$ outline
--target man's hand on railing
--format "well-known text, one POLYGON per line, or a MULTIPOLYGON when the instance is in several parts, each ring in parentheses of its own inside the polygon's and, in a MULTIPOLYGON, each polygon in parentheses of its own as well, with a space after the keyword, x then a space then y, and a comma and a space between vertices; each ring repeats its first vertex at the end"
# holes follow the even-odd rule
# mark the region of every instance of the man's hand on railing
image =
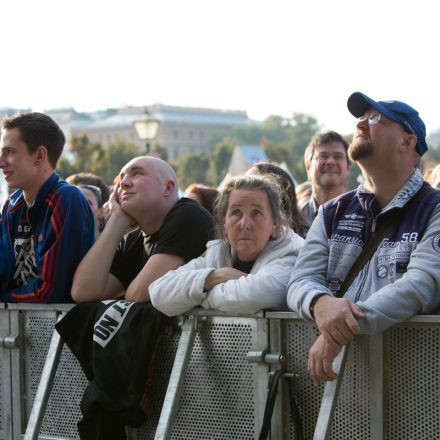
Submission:
POLYGON ((344 298, 337 298, 327 295, 319 297, 314 306, 314 314, 316 323, 321 334, 329 343, 333 343, 340 346, 348 343, 355 335, 359 333, 359 326, 356 319, 362 319, 366 316, 356 304, 349 300, 344 298))
POLYGON ((315 386, 319 387, 322 381, 332 381, 338 379, 338 375, 333 371, 332 364, 337 355, 341 352, 342 346, 332 341, 327 341, 321 334, 312 346, 309 352, 308 369, 309 374, 311 377, 315 386))

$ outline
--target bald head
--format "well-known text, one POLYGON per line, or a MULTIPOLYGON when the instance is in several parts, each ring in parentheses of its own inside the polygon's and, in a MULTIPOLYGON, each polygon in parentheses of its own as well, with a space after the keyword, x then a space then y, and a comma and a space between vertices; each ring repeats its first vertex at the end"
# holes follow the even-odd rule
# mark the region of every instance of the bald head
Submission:
POLYGON ((144 157, 148 160, 152 160, 152 162, 151 162, 154 166, 158 174, 162 180, 171 180, 175 183, 176 193, 177 191, 178 183, 176 174, 173 168, 165 161, 164 160, 152 157, 144 157))
POLYGON ((130 170, 139 166, 144 168, 151 169, 155 170, 156 176, 160 181, 162 183, 170 180, 174 182, 175 194, 178 195, 178 186, 177 177, 175 172, 173 168, 165 161, 161 159, 151 156, 139 156, 129 161, 122 169, 120 173, 121 178, 126 174, 127 170, 130 170))
POLYGON ((120 181, 117 188, 117 195, 121 208, 138 223, 145 232, 158 229, 166 215, 179 198, 178 194, 176 174, 170 165, 164 161, 150 156, 141 156, 133 159, 126 164, 122 169, 120 173, 120 181))

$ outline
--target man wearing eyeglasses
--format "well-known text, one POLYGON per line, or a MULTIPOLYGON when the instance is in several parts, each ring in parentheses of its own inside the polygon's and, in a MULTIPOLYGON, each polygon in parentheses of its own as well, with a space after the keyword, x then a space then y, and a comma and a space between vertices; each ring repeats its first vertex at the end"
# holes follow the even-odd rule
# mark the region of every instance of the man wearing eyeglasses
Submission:
POLYGON ((312 185, 312 193, 310 199, 303 201, 299 208, 305 222, 310 226, 317 215, 319 206, 345 192, 345 185, 346 179, 350 170, 350 164, 347 153, 348 145, 344 138, 339 134, 333 131, 329 131, 314 136, 307 147, 304 155, 305 163, 308 179, 312 185))
POLYGON ((379 332, 416 314, 436 313, 440 305, 440 191, 428 189, 418 168, 421 157, 427 150, 425 125, 415 109, 400 101, 376 101, 357 91, 348 98, 348 110, 357 118, 356 132, 348 151, 350 159, 359 164, 365 180, 356 190, 346 193, 322 206, 309 232, 305 244, 300 253, 288 287, 288 306, 307 320, 315 320, 320 334, 310 350, 308 368, 315 385, 338 378, 332 369, 332 363, 344 344, 348 343, 356 334, 370 334, 379 332), (364 262, 341 298, 338 293, 353 264, 374 235, 378 226, 386 232, 371 257, 364 262), (391 227, 383 228, 383 220, 392 218, 391 227))

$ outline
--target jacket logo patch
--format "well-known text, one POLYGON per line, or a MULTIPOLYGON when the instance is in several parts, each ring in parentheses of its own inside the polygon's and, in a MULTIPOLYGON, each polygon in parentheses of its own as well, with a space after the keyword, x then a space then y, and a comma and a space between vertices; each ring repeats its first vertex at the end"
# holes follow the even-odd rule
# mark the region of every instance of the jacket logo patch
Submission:
POLYGON ((328 283, 327 287, 331 290, 333 294, 336 294, 340 289, 342 284, 340 280, 329 280, 328 283))
POLYGON ((380 265, 378 268, 377 273, 377 277, 381 279, 386 278, 388 274, 388 270, 386 266, 384 265, 380 265))
POLYGON ((346 214, 343 216, 347 219, 355 220, 358 219, 362 220, 366 218, 364 215, 361 215, 354 213, 350 214, 346 214))
POLYGON ((433 238, 432 242, 432 246, 433 248, 436 252, 440 253, 440 234, 438 234, 433 238))

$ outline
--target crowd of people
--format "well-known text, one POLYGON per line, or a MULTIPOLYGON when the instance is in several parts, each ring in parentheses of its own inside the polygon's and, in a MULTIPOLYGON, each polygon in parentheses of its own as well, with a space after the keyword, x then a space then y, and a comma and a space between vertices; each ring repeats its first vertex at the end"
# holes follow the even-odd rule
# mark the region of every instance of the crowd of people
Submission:
MULTIPOLYGON (((62 182, 54 171, 65 141, 63 133, 52 119, 42 113, 30 113, 7 118, 2 123, 0 167, 10 188, 15 189, 3 207, 1 221, 0 270, 0 297, 3 302, 97 302, 111 299, 127 315, 131 303, 142 303, 167 316, 179 315, 197 306, 235 313, 253 313, 260 309, 291 310, 316 323, 319 334, 309 352, 309 374, 316 385, 337 379, 331 364, 340 351, 355 335, 379 332, 416 314, 436 314, 440 306, 440 201, 440 165, 428 171, 424 179, 420 169, 421 157, 427 150, 425 125, 415 109, 401 101, 376 101, 357 91, 348 98, 347 109, 358 120, 351 145, 335 131, 316 134, 306 148, 304 158, 308 181, 296 188, 292 177, 279 166, 269 163, 256 163, 246 174, 229 178, 217 189, 194 183, 179 198, 177 177, 172 167, 164 161, 151 156, 136 157, 123 167, 110 194, 107 185, 97 176, 81 172, 62 182), (345 184, 352 162, 356 162, 362 171, 363 181, 357 189, 346 192, 345 184)), ((100 437, 88 427, 82 438, 100 437)))

